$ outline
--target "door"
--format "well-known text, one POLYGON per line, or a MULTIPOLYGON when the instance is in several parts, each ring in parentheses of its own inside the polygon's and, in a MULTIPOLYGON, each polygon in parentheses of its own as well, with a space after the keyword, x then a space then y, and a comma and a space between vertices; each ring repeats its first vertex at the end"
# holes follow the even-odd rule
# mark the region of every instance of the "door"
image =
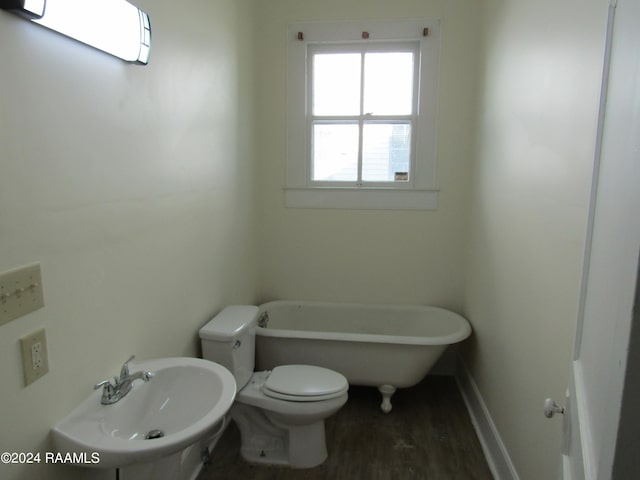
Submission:
MULTIPOLYGON (((638 260, 640 249, 640 25, 640 0, 612 0, 610 15, 598 141, 599 155, 596 159, 580 310, 564 418, 563 475, 564 480, 604 480, 612 478, 620 422, 625 420, 621 416, 628 348, 637 348, 636 342, 629 342, 638 272, 638 260)), ((632 389, 627 389, 625 395, 633 395, 632 389)))

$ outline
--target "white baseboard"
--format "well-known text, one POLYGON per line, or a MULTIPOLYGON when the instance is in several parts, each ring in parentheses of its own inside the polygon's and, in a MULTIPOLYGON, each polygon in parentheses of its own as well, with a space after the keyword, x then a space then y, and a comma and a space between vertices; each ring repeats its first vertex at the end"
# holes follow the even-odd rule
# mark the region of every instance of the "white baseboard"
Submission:
POLYGON ((520 480, 502 440, 477 386, 464 362, 459 357, 456 379, 469 413, 494 479, 499 480, 520 480))

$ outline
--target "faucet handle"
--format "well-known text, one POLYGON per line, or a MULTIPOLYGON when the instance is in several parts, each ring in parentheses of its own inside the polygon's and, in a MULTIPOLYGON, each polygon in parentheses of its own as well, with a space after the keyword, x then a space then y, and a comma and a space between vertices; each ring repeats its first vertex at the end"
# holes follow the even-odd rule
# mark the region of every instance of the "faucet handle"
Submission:
POLYGON ((94 385, 94 390, 96 390, 102 387, 104 387, 104 392, 110 394, 115 391, 118 385, 118 378, 114 376, 113 378, 113 382, 112 384, 111 379, 107 379, 100 382, 94 385))
POLYGON ((108 380, 104 380, 94 385, 94 390, 96 390, 102 387, 104 387, 108 389, 109 387, 113 388, 113 386, 110 379, 106 379, 108 380))
POLYGON ((135 355, 131 355, 129 359, 124 363, 121 369, 120 376, 121 380, 125 378, 129 375, 129 369, 128 365, 135 357, 135 355))
POLYGON ((113 384, 110 379, 104 380, 94 385, 94 391, 104 386, 102 393, 101 404, 106 405, 111 404, 115 402, 119 399, 118 392, 119 391, 118 384, 118 378, 113 376, 114 382, 113 384))

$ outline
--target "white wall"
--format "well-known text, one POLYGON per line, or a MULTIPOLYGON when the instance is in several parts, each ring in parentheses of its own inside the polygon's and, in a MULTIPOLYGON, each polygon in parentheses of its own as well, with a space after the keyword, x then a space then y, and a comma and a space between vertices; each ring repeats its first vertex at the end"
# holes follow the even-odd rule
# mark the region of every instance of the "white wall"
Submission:
POLYGON ((365 302, 437 304, 460 310, 463 290, 464 251, 468 221, 467 213, 473 112, 480 2, 463 1, 361 0, 346 1, 272 0, 256 2, 256 63, 258 123, 257 146, 260 184, 259 195, 260 223, 258 251, 261 279, 261 299, 306 299, 365 302), (284 207, 284 191, 286 164, 286 76, 287 24, 298 21, 343 19, 416 18, 438 17, 442 19, 440 100, 437 145, 437 183, 441 190, 438 211, 392 211, 288 209, 284 207))
MULTIPOLYGON (((120 365, 132 352, 140 358, 199 354, 197 329, 227 303, 255 301, 254 216, 252 135, 251 10, 248 0, 192 0, 185 2, 141 0, 137 3, 150 14, 154 42, 148 67, 129 65, 0 10, 0 60, 3 66, 0 99, 0 272, 39 260, 42 266, 46 308, 0 327, 0 386, 0 451, 50 451, 48 430, 92 390, 93 383, 118 373, 120 365), (42 326, 46 327, 51 372, 30 386, 23 387, 18 338, 42 326)), ((24 478, 68 478, 72 473, 63 467, 0 465, 0 478, 6 480, 24 478)))
MULTIPOLYGON (((86 396, 94 382, 114 374, 130 352, 142 357, 197 354, 197 328, 225 304, 279 298, 437 304, 465 311, 476 332, 464 355, 522 480, 556 477, 561 422, 544 420, 540 409, 545 396, 563 397, 575 319, 593 152, 606 0, 569 0, 564 2, 513 0, 462 1, 310 0, 193 0, 182 2, 139 0, 153 22, 152 62, 146 67, 130 66, 0 11, 0 53, 3 88, 0 97, 0 272, 35 261, 42 262, 46 308, 0 327, 1 381, 0 451, 48 451, 48 429, 86 396), (442 18, 442 55, 438 143, 439 209, 431 212, 284 209, 283 193, 286 153, 286 26, 289 21, 418 17, 442 18), (47 328, 51 373, 24 389, 17 339, 42 326, 47 328)), ((0 478, 66 478, 72 473, 64 468, 0 465, 0 478)))
POLYGON ((564 2, 515 0, 486 0, 484 16, 484 39, 478 115, 477 154, 474 170, 469 256, 464 310, 474 327, 474 337, 465 350, 465 359, 521 479, 556 478, 559 468, 562 421, 544 419, 541 407, 546 396, 562 402, 567 383, 577 311, 593 159, 607 7, 607 0, 572 0, 564 2))

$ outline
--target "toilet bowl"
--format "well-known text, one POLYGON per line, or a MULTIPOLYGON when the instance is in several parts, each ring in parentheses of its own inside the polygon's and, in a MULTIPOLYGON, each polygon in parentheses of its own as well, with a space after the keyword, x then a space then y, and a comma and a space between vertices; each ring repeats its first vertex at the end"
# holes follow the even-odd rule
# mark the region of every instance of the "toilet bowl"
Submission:
POLYGON ((324 420, 342 407, 348 398, 348 383, 343 375, 325 368, 306 365, 289 365, 279 366, 269 371, 253 372, 255 355, 255 332, 258 308, 253 306, 232 306, 226 308, 200 330, 204 358, 217 362, 228 368, 235 375, 238 391, 230 413, 241 433, 241 454, 248 462, 290 466, 296 468, 309 468, 321 464, 327 457, 324 420))

